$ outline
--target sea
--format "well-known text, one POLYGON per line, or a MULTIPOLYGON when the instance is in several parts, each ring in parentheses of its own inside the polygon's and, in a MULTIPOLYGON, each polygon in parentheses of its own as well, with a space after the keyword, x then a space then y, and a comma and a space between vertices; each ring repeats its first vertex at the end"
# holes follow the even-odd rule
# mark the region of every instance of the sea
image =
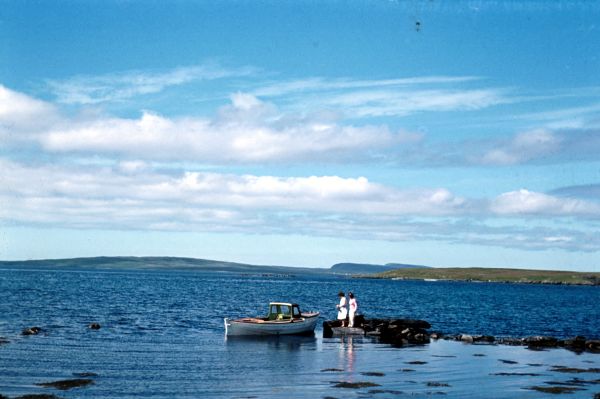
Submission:
POLYGON ((0 397, 14 398, 25 395, 52 395, 59 398, 409 398, 417 397, 476 398, 535 398, 556 397, 548 390, 566 388, 568 398, 594 398, 600 391, 600 355, 587 352, 577 353, 563 349, 533 351, 521 346, 465 344, 441 339, 422 346, 393 347, 363 336, 323 338, 320 322, 313 337, 226 338, 222 319, 266 314, 268 301, 298 302, 303 310, 320 311, 322 321, 335 318, 338 291, 353 291, 359 301, 359 312, 370 318, 408 318, 428 320, 432 330, 448 334, 468 333, 508 337, 547 335, 563 338, 579 335, 600 339, 600 286, 533 285, 431 281, 403 281, 362 279, 325 275, 273 275, 164 270, 81 270, 0 269, 0 397), (37 384, 81 378, 92 381, 88 385, 62 390, 37 384), (38 335, 21 335, 23 329, 35 326, 42 329, 38 335), (89 329, 90 323, 99 323, 100 329, 89 329))

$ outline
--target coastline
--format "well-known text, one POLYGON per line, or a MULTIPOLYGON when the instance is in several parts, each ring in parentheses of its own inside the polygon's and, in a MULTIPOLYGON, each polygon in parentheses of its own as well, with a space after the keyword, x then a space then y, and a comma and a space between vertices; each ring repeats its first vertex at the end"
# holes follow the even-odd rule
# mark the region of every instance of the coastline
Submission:
POLYGON ((447 281, 489 283, 532 284, 587 286, 600 286, 600 272, 578 272, 522 269, 500 268, 405 268, 374 274, 364 274, 353 276, 359 278, 401 280, 436 281, 447 281))

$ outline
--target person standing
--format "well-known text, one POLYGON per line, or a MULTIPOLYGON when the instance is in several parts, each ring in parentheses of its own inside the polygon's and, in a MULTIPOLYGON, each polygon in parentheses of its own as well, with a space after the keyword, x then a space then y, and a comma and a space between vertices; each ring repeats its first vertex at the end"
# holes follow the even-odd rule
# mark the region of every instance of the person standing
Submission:
POLYGON ((340 301, 338 305, 336 305, 336 307, 338 311, 337 319, 341 321, 341 326, 345 328, 345 324, 347 315, 347 309, 346 305, 347 305, 345 294, 344 292, 340 291, 338 294, 340 301))
POLYGON ((356 312, 358 308, 358 304, 356 299, 353 293, 349 291, 348 297, 349 295, 349 327, 354 327, 354 320, 356 312))

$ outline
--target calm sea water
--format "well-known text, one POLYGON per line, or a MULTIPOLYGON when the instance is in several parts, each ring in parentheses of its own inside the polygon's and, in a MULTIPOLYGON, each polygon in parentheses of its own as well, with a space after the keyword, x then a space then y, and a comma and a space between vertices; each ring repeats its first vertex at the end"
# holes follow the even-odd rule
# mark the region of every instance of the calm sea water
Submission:
MULTIPOLYGON (((338 290, 355 291, 362 311, 367 317, 400 317, 428 319, 434 331, 513 336, 539 335, 600 337, 600 288, 590 287, 364 280, 320 276, 281 278, 218 273, 146 271, 56 271, 0 270, 0 335, 10 342, 0 346, 0 394, 12 396, 34 393, 49 393, 65 398, 142 398, 239 398, 410 397, 444 393, 445 397, 540 398, 546 395, 526 388, 576 378, 592 380, 600 378, 597 372, 569 375, 553 371, 551 366, 562 365, 587 369, 600 367, 600 355, 584 353, 579 355, 563 350, 533 352, 521 347, 465 345, 444 340, 422 347, 396 349, 365 338, 343 339, 323 339, 319 326, 314 337, 285 337, 265 339, 225 339, 222 318, 264 314, 269 300, 297 301, 307 310, 320 310, 324 319, 334 318, 338 290), (75 373, 94 373, 94 385, 63 391, 39 387, 36 383, 75 378, 75 373), (336 382, 369 382, 377 385, 355 389, 335 388, 336 382), (36 336, 20 336, 22 328, 40 326, 45 332, 36 336), (102 324, 100 331, 86 328, 91 321, 102 324)), ((581 389, 568 397, 589 398, 600 389, 600 385, 580 384, 581 389)))

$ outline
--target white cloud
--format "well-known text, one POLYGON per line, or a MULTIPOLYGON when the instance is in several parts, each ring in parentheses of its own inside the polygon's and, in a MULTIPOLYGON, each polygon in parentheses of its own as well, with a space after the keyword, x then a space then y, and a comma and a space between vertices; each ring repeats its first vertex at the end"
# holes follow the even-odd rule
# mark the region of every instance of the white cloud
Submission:
POLYGON ((502 215, 543 215, 566 216, 578 216, 587 215, 596 217, 600 217, 600 204, 592 202, 577 199, 557 197, 542 193, 522 189, 517 191, 513 191, 502 194, 493 200, 491 204, 491 210, 495 213, 502 215))
POLYGON ((68 104, 94 104, 128 99, 136 96, 157 93, 169 87, 181 85, 195 81, 223 79, 223 78, 248 76, 254 73, 254 68, 244 68, 230 69, 222 67, 216 64, 207 63, 202 65, 180 67, 164 72, 154 72, 130 71, 119 73, 96 76, 78 76, 63 80, 50 80, 46 82, 49 89, 57 98, 58 102, 68 104))
POLYGON ((481 89, 463 88, 461 84, 478 80, 474 77, 429 76, 398 79, 365 80, 310 78, 268 84, 253 91, 256 96, 281 98, 282 101, 297 109, 316 108, 337 110, 344 113, 345 117, 353 118, 392 116, 404 116, 416 113, 464 110, 475 110, 513 101, 506 96, 507 90, 497 88, 481 89))
POLYGON ((257 89, 252 92, 256 96, 276 97, 293 95, 297 93, 316 92, 338 92, 343 90, 358 89, 369 89, 387 87, 407 87, 419 85, 446 84, 452 84, 468 82, 479 79, 475 77, 425 76, 427 77, 420 77, 389 79, 355 80, 357 79, 328 79, 321 77, 316 77, 279 82, 268 83, 257 89))
POLYGON ((306 234, 320 236, 396 241, 417 240, 523 248, 533 250, 548 248, 589 251, 597 250, 598 238, 584 227, 565 222, 566 228, 559 228, 562 217, 591 219, 600 217, 600 206, 594 203, 554 197, 524 190, 502 194, 490 202, 459 197, 446 188, 401 189, 376 183, 364 177, 346 178, 335 176, 280 177, 276 176, 241 175, 192 171, 174 174, 155 171, 148 163, 137 161, 116 163, 111 166, 86 165, 75 168, 67 164, 43 164, 32 166, 0 159, 0 222, 72 228, 158 230, 249 233, 256 234, 306 234), (502 218, 498 227, 484 221, 502 218), (545 219, 550 226, 543 226, 545 219))
POLYGON ((272 215, 263 224, 277 223, 275 215, 299 212, 313 214, 352 215, 441 215, 459 212, 466 202, 445 189, 427 189, 404 191, 374 183, 363 177, 347 178, 332 176, 286 177, 189 172, 174 176, 128 166, 124 169, 122 164, 111 167, 90 167, 77 170, 56 165, 28 166, 8 161, 0 161, 0 201, 5 205, 0 213, 2 219, 24 223, 45 221, 52 223, 71 225, 89 224, 110 225, 117 228, 135 222, 137 228, 147 228, 148 224, 172 222, 193 226, 194 220, 189 218, 189 214, 217 215, 220 219, 228 215, 232 218, 232 226, 255 221, 257 212, 272 215))
POLYGON ((479 162, 484 164, 493 165, 511 165, 521 163, 551 155, 559 151, 562 142, 562 138, 553 132, 543 129, 535 129, 537 130, 528 131, 517 134, 511 140, 492 149, 487 152, 480 158, 479 162))
POLYGON ((22 137, 32 132, 37 132, 57 122, 58 116, 56 108, 51 104, 9 89, 0 84, 0 140, 8 140, 21 141, 27 137, 22 137))
POLYGON ((72 152, 105 153, 140 159, 173 160, 191 160, 203 162, 258 162, 311 160, 334 161, 350 157, 360 159, 370 156, 369 151, 387 149, 401 144, 420 140, 420 135, 402 132, 394 133, 384 126, 348 126, 316 116, 312 118, 299 118, 281 113, 274 105, 263 102, 251 95, 239 93, 232 95, 232 103, 222 108, 216 119, 188 118, 171 119, 145 111, 139 119, 113 118, 104 117, 61 124, 45 132, 40 139, 43 148, 52 152, 72 152))

